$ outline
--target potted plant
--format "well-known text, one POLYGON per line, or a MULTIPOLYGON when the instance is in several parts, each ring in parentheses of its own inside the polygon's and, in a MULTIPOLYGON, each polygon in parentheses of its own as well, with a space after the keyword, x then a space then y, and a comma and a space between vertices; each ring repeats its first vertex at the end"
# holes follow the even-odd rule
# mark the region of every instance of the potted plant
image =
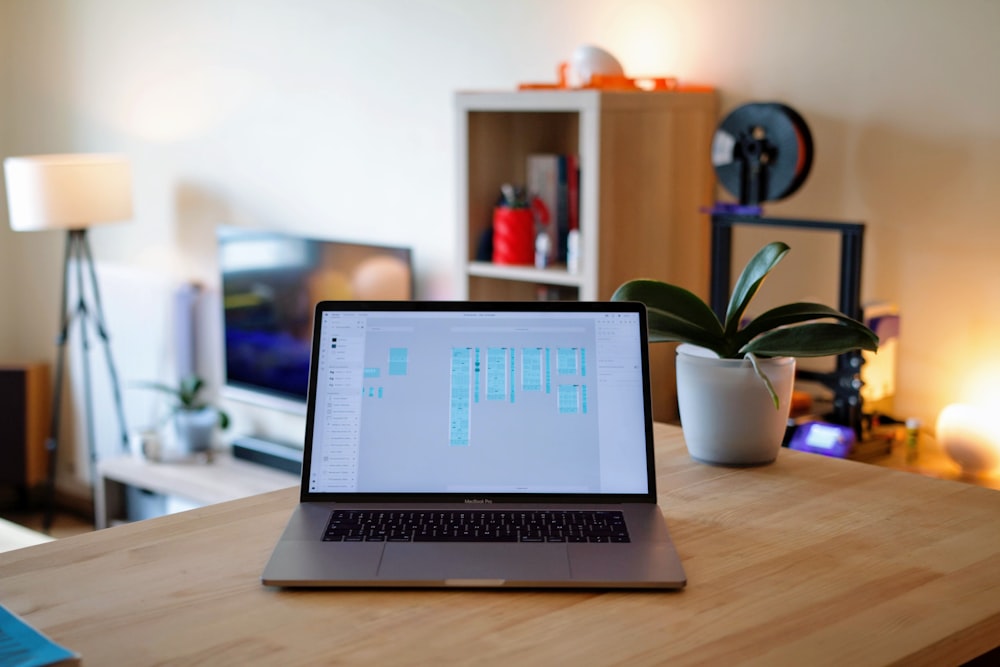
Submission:
POLYGON ((660 281, 641 279, 624 282, 612 296, 612 300, 640 301, 647 307, 650 342, 677 342, 677 389, 681 423, 691 457, 706 463, 729 465, 758 465, 772 462, 776 458, 787 426, 795 368, 795 358, 835 355, 854 350, 878 350, 878 336, 862 323, 834 309, 818 303, 797 302, 773 308, 744 323, 745 312, 767 276, 791 249, 784 242, 771 242, 759 250, 744 267, 732 291, 723 323, 706 302, 686 289, 660 281))
POLYGON ((206 387, 204 380, 198 376, 192 375, 181 379, 177 386, 154 382, 144 383, 140 386, 166 393, 172 398, 172 404, 168 413, 164 418, 164 422, 172 421, 177 444, 182 453, 189 454, 210 453, 216 428, 227 429, 230 420, 227 413, 208 401, 204 394, 206 387))

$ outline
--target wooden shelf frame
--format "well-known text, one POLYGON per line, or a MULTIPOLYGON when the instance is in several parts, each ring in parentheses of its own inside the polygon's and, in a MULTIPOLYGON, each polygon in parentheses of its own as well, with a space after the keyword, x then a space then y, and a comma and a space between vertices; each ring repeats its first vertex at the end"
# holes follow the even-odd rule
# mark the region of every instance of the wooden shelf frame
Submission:
MULTIPOLYGON (((718 104, 715 92, 634 92, 583 90, 575 91, 464 92, 456 93, 457 205, 458 298, 476 300, 535 300, 540 285, 563 288, 580 301, 606 300, 626 280, 642 277, 677 283, 708 299, 710 268, 710 223, 705 211, 714 201, 715 174, 710 162, 712 137, 717 123, 718 104), (577 154, 580 168, 579 186, 581 250, 578 271, 572 274, 563 265, 540 270, 530 266, 497 265, 476 259, 477 249, 484 234, 489 234, 493 209, 502 183, 523 184, 526 180, 526 157, 533 153, 577 154)), ((658 345, 653 348, 654 416, 667 421, 677 418, 672 345, 658 345)))

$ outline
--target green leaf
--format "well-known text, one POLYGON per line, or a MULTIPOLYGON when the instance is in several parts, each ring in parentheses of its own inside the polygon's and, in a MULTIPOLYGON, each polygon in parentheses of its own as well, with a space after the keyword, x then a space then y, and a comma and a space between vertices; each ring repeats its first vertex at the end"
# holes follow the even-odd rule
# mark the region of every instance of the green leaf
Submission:
POLYGON ((741 348, 740 353, 751 352, 759 356, 774 357, 779 356, 809 357, 835 355, 858 349, 876 351, 878 346, 878 339, 867 328, 827 322, 813 322, 773 330, 762 334, 752 340, 741 348))
POLYGON ((687 342, 716 351, 720 356, 725 348, 725 342, 721 335, 706 331, 690 323, 689 321, 677 318, 670 313, 647 307, 648 333, 650 342, 687 342))
POLYGON ((207 401, 199 398, 202 391, 205 387, 204 379, 193 375, 181 379, 176 387, 160 382, 136 382, 135 386, 162 392, 176 399, 176 404, 171 411, 175 412, 181 410, 201 409, 209 405, 207 401))
POLYGON ((776 410, 780 408, 780 399, 770 379, 758 365, 756 355, 751 352, 747 352, 745 356, 750 362, 755 373, 764 384, 768 392, 774 406, 776 410))
POLYGON ((764 357, 779 356, 809 357, 834 355, 854 350, 877 350, 879 337, 861 323, 828 306, 812 303, 793 303, 769 310, 752 321, 742 331, 739 326, 749 305, 769 273, 789 251, 789 246, 781 242, 772 242, 760 249, 747 264, 738 279, 731 296, 724 325, 702 298, 683 288, 654 280, 633 280, 622 285, 611 298, 617 301, 639 301, 647 306, 650 342, 668 341, 687 342, 713 350, 721 357, 735 359, 751 353, 764 357))
POLYGON ((630 281, 622 285, 612 296, 612 301, 637 301, 646 305, 650 342, 688 342, 716 350, 723 345, 723 328, 715 314, 703 300, 684 288, 657 281, 641 279, 630 281))
POLYGON ((833 319, 841 322, 845 325, 854 328, 868 336, 873 343, 877 344, 878 338, 871 330, 860 322, 831 307, 822 304, 802 302, 789 304, 777 307, 767 311, 756 318, 736 334, 736 348, 741 349, 750 341, 757 336, 767 331, 790 325, 812 321, 833 319))
POLYGON ((729 302, 726 315, 725 330, 727 336, 732 336, 737 332, 741 319, 749 304, 770 272, 787 253, 790 249, 788 245, 782 242, 771 242, 759 250, 751 259, 744 268, 735 285, 729 302))
POLYGON ((684 288, 654 280, 640 279, 627 282, 618 288, 612 296, 612 301, 638 301, 644 303, 647 307, 670 313, 689 322, 698 328, 721 335, 723 331, 718 318, 708 305, 698 296, 684 288))
POLYGON ((204 385, 204 381, 200 377, 194 376, 187 376, 181 380, 179 394, 182 405, 189 408, 194 408, 199 407, 197 400, 198 394, 204 385))
POLYGON ((181 399, 181 393, 179 389, 159 382, 137 382, 133 384, 137 387, 139 387, 163 392, 177 398, 179 402, 181 399))

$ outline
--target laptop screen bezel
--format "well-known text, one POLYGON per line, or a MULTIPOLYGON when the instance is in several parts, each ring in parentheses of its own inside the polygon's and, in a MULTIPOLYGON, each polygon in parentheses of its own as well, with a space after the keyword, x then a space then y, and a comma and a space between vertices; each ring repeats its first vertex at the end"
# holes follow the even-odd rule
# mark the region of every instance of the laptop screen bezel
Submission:
POLYGON ((313 316, 311 354, 300 497, 300 502, 349 502, 353 503, 392 502, 462 503, 488 504, 540 502, 557 503, 656 503, 656 489, 653 426, 650 391, 650 374, 646 307, 639 302, 533 301, 479 301, 473 302, 439 301, 323 301, 316 304, 313 316), (621 313, 637 314, 639 318, 646 468, 646 493, 490 493, 378 492, 309 492, 308 485, 311 472, 316 403, 316 386, 322 313, 339 311, 400 312, 455 312, 621 313))

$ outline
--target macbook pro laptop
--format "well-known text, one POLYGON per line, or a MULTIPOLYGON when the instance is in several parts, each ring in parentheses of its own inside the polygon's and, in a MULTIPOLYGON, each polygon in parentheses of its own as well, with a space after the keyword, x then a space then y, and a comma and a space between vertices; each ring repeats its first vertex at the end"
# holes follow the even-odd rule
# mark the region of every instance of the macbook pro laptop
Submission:
POLYGON ((645 308, 637 303, 547 302, 347 302, 319 302, 315 311, 300 499, 262 574, 262 584, 278 586, 681 588, 687 581, 656 499, 645 308))

